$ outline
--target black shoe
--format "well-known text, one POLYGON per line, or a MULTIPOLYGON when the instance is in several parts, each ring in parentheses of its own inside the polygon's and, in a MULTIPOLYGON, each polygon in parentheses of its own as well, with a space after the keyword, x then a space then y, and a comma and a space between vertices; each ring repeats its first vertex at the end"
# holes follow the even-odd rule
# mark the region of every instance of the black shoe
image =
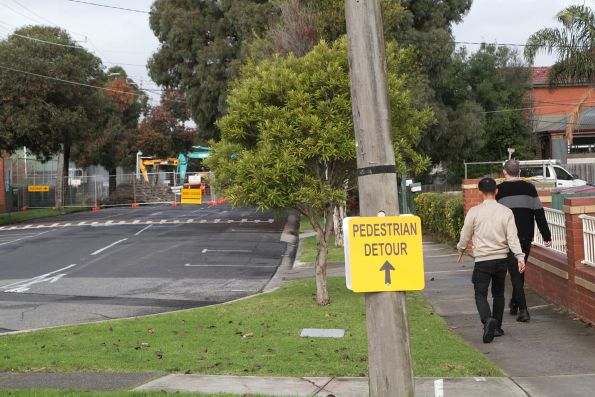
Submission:
POLYGON ((484 326, 483 338, 483 342, 485 343, 489 343, 493 341, 495 331, 497 327, 497 320, 494 318, 488 318, 484 326))
POLYGON ((527 310, 528 309, 520 309, 517 319, 517 321, 522 322, 527 322, 530 320, 530 316, 527 310))
POLYGON ((500 327, 496 327, 495 331, 494 332, 494 337, 499 337, 504 335, 504 332, 502 328, 500 327))
POLYGON ((510 314, 511 315, 517 315, 519 309, 517 304, 511 300, 509 304, 510 314))

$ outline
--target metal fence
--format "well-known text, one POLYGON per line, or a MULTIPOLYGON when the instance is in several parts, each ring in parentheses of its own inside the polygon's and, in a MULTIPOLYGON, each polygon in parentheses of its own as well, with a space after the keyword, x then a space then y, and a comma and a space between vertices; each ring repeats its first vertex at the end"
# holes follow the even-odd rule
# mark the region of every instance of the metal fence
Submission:
MULTIPOLYGON (((178 175, 173 172, 148 173, 145 179, 142 175, 130 174, 120 174, 116 176, 100 175, 70 177, 64 177, 63 186, 63 195, 64 207, 99 207, 122 206, 134 204, 140 205, 149 204, 172 204, 180 202, 180 186, 178 175)), ((11 185, 12 193, 17 208, 52 208, 56 206, 56 176, 47 175, 44 179, 29 177, 19 183, 11 185)))
POLYGON ((570 163, 562 166, 572 173, 578 175, 580 179, 584 180, 591 184, 595 184, 595 163, 570 163))
POLYGON ((581 215, 580 218, 582 219, 583 229, 584 253, 585 258, 581 263, 592 266, 595 266, 595 217, 585 215, 581 215))
POLYGON ((543 239, 538 229, 537 225, 535 225, 534 244, 559 253, 566 255, 567 253, 566 237, 565 216, 563 211, 556 210, 548 208, 544 208, 547 221, 551 232, 552 240, 551 247, 545 247, 543 239))

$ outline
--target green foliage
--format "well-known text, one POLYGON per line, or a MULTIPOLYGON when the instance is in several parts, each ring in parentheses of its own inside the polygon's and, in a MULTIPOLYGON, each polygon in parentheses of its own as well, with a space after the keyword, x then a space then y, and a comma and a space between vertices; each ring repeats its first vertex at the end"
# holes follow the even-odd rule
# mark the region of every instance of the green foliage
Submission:
POLYGON ((530 107, 531 103, 527 100, 526 91, 530 76, 530 70, 522 61, 516 51, 503 46, 483 45, 479 51, 469 56, 464 49, 456 53, 448 69, 449 78, 441 90, 442 112, 436 110, 439 122, 424 138, 421 148, 436 161, 441 161, 449 167, 451 183, 461 181, 463 160, 476 161, 503 160, 507 158, 507 147, 516 148, 515 156, 522 159, 533 159, 536 152, 535 141, 530 122, 523 111, 509 111, 509 109, 521 109, 530 107))
MULTIPOLYGON (((255 206, 261 209, 294 207, 304 213, 321 209, 341 203, 345 197, 343 186, 345 179, 353 178, 355 169, 355 142, 353 133, 347 53, 345 39, 331 44, 322 42, 301 59, 291 55, 286 58, 277 56, 268 61, 246 65, 239 80, 234 86, 228 98, 228 114, 218 122, 223 139, 212 147, 212 156, 206 161, 217 176, 216 184, 235 205, 255 206)), ((410 168, 422 169, 428 165, 427 160, 413 149, 422 129, 433 119, 429 109, 416 109, 410 93, 406 88, 407 75, 397 75, 398 65, 409 60, 411 53, 388 46, 389 86, 392 107, 393 137, 396 161, 400 171, 410 168)))
POLYGON ((583 82, 592 84, 595 80, 595 11, 587 5, 571 5, 559 12, 555 17, 562 26, 558 28, 544 28, 536 32, 529 37, 525 51, 525 55, 531 64, 538 52, 543 51, 547 53, 556 55, 557 61, 550 71, 549 80, 550 84, 570 82, 583 82))
POLYGON ((167 0, 157 0, 153 3, 150 19, 151 28, 161 44, 159 51, 153 55, 148 65, 151 78, 156 82, 168 88, 175 88, 183 90, 189 102, 191 113, 202 139, 218 138, 219 134, 214 122, 224 113, 228 82, 236 76, 240 68, 246 41, 256 35, 260 34, 267 28, 270 19, 275 17, 274 8, 267 0, 208 0, 204 1, 186 0, 171 1, 167 0))
POLYGON ((439 193, 423 193, 416 196, 414 200, 418 216, 420 216, 424 230, 445 241, 454 242, 458 240, 460 231, 464 222, 464 208, 462 195, 451 195, 439 193))
MULTIPOLYGON (((11 70, 0 68, 0 150, 13 150, 17 147, 24 146, 37 155, 48 157, 60 151, 68 153, 72 145, 89 139, 101 126, 105 99, 102 93, 95 89, 65 83, 11 70)), ((0 65, 54 78, 85 83, 97 83, 103 79, 100 60, 90 53, 76 44, 64 30, 51 27, 30 26, 17 30, 5 40, 0 42, 0 65), (62 44, 64 46, 50 45, 23 37, 23 36, 62 44)))

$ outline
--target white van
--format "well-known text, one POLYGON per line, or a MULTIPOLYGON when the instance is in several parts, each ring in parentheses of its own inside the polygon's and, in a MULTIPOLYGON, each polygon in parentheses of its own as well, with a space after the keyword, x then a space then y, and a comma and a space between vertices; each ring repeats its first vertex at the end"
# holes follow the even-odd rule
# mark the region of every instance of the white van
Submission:
POLYGON ((583 186, 587 184, 587 182, 572 174, 561 166, 559 160, 531 160, 529 161, 520 161, 521 177, 534 179, 537 182, 548 183, 552 183, 557 187, 570 187, 583 186))

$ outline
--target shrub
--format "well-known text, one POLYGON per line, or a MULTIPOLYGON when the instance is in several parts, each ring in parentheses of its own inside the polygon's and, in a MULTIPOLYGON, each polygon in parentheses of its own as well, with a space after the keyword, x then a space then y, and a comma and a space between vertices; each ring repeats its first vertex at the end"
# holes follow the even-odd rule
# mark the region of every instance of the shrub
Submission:
POLYGON ((454 195, 439 193, 423 193, 416 196, 414 200, 418 215, 420 216, 424 230, 445 241, 454 242, 458 240, 460 231, 463 225, 464 219, 464 212, 463 197, 460 195, 454 195))

